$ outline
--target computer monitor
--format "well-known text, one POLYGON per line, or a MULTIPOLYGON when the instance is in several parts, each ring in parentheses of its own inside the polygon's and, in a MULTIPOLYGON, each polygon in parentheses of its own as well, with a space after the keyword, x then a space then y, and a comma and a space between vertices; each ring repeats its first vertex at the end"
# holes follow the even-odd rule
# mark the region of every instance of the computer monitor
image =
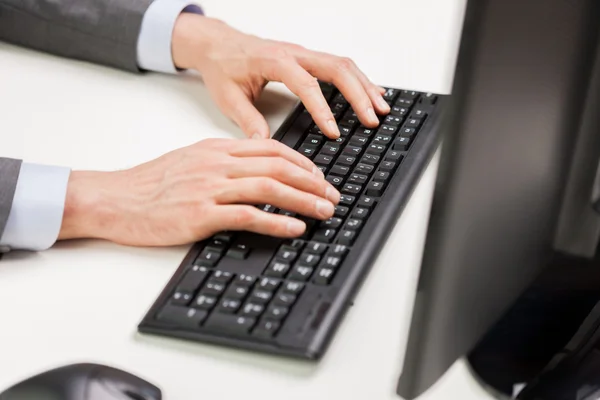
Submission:
POLYGON ((596 224, 583 241, 597 245, 600 222, 592 206, 592 191, 600 153, 600 130, 594 131, 600 109, 592 110, 591 101, 598 89, 593 76, 599 72, 597 63, 600 19, 600 2, 596 0, 469 0, 466 7, 462 38, 452 91, 442 133, 443 147, 409 335, 397 392, 403 398, 412 399, 424 392, 460 357, 468 353, 541 271, 547 256, 557 249, 578 250, 584 255, 590 251, 564 241, 578 229, 560 220, 578 207, 591 218, 590 225, 596 224), (582 160, 588 162, 587 166, 577 165, 582 160))

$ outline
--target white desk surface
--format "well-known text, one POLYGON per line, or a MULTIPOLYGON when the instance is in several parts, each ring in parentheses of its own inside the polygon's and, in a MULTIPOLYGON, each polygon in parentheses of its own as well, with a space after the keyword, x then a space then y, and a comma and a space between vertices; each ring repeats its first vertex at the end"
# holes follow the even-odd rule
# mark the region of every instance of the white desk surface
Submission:
MULTIPOLYGON (((206 345, 137 334, 136 326, 187 252, 188 246, 158 249, 128 248, 101 241, 77 241, 60 243, 44 253, 10 253, 0 264, 0 390, 24 378, 59 365, 82 361, 99 362, 127 370, 160 386, 166 400, 260 398, 264 400, 399 399, 395 394, 412 305, 412 293, 418 272, 436 169, 435 159, 427 170, 394 231, 322 362, 315 364, 206 345)), ((171 150, 208 137, 241 137, 239 130, 218 112, 199 79, 155 74, 137 75, 67 60, 0 44, 1 155, 33 162, 67 165, 77 169, 109 170, 128 167, 153 158, 171 150)), ((294 3, 264 0, 204 0, 205 11, 245 31, 352 57, 376 83, 411 89, 448 93, 451 86, 465 0, 372 0, 365 3, 352 0, 306 0, 294 3)), ((421 399, 480 399, 490 397, 474 381, 461 360, 421 399)), ((282 85, 273 85, 273 90, 260 103, 273 130, 281 123, 296 101, 282 85)))

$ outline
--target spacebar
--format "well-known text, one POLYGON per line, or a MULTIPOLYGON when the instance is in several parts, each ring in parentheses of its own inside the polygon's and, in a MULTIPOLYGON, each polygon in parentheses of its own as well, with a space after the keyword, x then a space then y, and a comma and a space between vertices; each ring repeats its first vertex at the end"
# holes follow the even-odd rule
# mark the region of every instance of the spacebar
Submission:
POLYGON ((281 139, 280 142, 291 148, 295 149, 297 145, 303 137, 313 121, 311 115, 307 111, 303 111, 296 119, 281 139))

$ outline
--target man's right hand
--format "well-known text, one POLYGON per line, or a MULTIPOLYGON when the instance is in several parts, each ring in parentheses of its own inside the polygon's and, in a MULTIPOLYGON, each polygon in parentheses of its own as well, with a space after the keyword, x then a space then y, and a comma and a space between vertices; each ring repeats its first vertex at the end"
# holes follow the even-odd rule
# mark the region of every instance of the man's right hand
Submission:
POLYGON ((324 220, 332 217, 340 195, 311 161, 297 152, 274 140, 209 139, 187 147, 170 152, 154 160, 127 170, 112 172, 72 172, 69 182, 64 217, 59 239, 86 238, 99 238, 126 245, 139 246, 165 246, 191 243, 208 237, 222 230, 243 230, 281 237, 298 237, 305 231, 305 224, 298 219, 262 211, 251 204, 267 204, 313 218, 324 220))

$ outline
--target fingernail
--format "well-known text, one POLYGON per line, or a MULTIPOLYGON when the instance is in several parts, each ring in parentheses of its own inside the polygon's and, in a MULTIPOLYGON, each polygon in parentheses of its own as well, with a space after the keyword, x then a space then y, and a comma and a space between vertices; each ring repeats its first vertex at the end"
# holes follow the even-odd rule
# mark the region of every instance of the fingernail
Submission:
POLYGON ((329 120, 327 123, 327 125, 331 133, 337 137, 341 136, 340 135, 339 129, 335 121, 336 120, 329 120))
POLYGON ((317 200, 316 209, 317 213, 325 217, 328 217, 334 213, 334 206, 328 201, 321 200, 317 200))
POLYGON ((374 123, 379 123, 379 120, 372 107, 369 107, 367 110, 368 115, 370 120, 374 123))
POLYGON ((287 230, 290 235, 299 235, 303 234, 306 228, 305 223, 297 219, 293 218, 287 223, 287 230))
POLYGON ((381 111, 388 111, 390 110, 389 106, 385 100, 381 97, 379 97, 377 101, 378 102, 378 106, 383 110, 381 111))
POLYGON ((325 177, 323 172, 316 166, 314 166, 313 169, 313 174, 321 178, 323 178, 325 177))
POLYGON ((326 198, 333 203, 336 204, 339 202, 341 196, 339 192, 333 188, 332 187, 328 187, 326 190, 326 198))

